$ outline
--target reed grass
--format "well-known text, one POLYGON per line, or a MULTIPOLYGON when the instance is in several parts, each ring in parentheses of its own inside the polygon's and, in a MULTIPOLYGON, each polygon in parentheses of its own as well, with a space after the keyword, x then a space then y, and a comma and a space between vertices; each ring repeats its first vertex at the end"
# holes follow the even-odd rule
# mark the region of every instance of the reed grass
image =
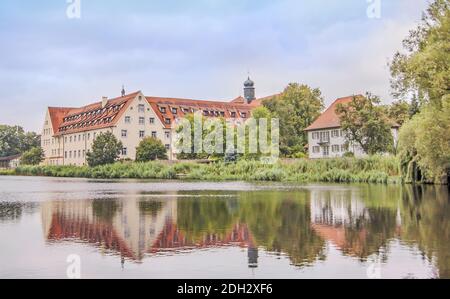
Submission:
POLYGON ((124 162, 90 168, 86 166, 81 167, 71 166, 22 166, 14 170, 0 171, 0 175, 46 176, 55 177, 72 177, 106 179, 118 179, 122 178, 139 179, 179 179, 217 181, 230 181, 234 180, 245 181, 263 181, 294 182, 363 183, 397 184, 402 182, 398 159, 394 157, 375 156, 361 159, 351 158, 316 160, 301 159, 287 163, 282 161, 275 164, 264 164, 258 161, 247 161, 243 160, 236 163, 230 163, 218 162, 210 164, 203 164, 180 162, 169 165, 161 162, 138 163, 134 162, 124 162))

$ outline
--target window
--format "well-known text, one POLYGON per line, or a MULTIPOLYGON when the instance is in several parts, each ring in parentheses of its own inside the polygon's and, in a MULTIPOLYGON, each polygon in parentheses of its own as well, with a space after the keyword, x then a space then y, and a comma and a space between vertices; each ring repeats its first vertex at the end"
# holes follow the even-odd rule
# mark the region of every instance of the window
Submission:
POLYGON ((314 146, 313 149, 313 153, 320 153, 320 147, 318 146, 314 146))
POLYGON ((329 142, 330 140, 330 132, 328 131, 324 132, 320 132, 320 141, 323 142, 329 142))
POLYGON ((243 112, 244 113, 241 113, 242 118, 247 118, 247 113, 243 112))
POLYGON ((81 150, 78 150, 78 156, 80 159, 81 155, 81 150))
POLYGON ((69 139, 70 141, 71 143, 72 141, 72 137, 71 135, 69 139))
POLYGON ((348 146, 346 145, 341 145, 341 151, 343 152, 347 152, 348 150, 348 146))
POLYGON ((85 149, 84 151, 83 149, 83 159, 85 157, 86 153, 85 149))
POLYGON ((127 138, 127 130, 122 130, 121 132, 121 136, 125 138, 126 136, 127 138))
POLYGON ((69 158, 72 158, 72 151, 69 151, 69 158))
POLYGON ((145 131, 139 131, 139 136, 140 138, 144 138, 145 136, 145 131))
POLYGON ((144 125, 145 123, 145 118, 144 117, 140 117, 139 120, 139 125, 144 125))
POLYGON ((165 146, 166 150, 170 150, 170 144, 166 144, 165 146))
POLYGON ((236 118, 236 112, 231 112, 231 116, 232 118, 236 118))
POLYGON ((87 136, 88 140, 90 140, 90 134, 89 132, 87 136))
POLYGON ((155 122, 155 118, 150 118, 150 124, 154 124, 155 122))
POLYGON ((319 139, 319 133, 317 132, 313 132, 312 135, 312 139, 315 140, 319 139))
POLYGON ((170 125, 171 123, 171 119, 170 118, 166 118, 165 121, 166 124, 170 125))
POLYGON ((172 108, 172 112, 173 114, 177 114, 178 113, 178 109, 176 108, 172 108))
POLYGON ((333 145, 332 147, 332 151, 333 153, 337 153, 340 152, 340 146, 338 145, 333 145))
POLYGON ((123 148, 122 151, 122 155, 125 156, 127 155, 127 148, 123 148))
POLYGON ((333 130, 331 134, 331 137, 336 138, 340 137, 341 135, 340 130, 333 130))
POLYGON ((125 123, 131 123, 131 117, 129 116, 125 116, 125 123))
POLYGON ((166 108, 164 107, 160 107, 160 112, 165 114, 166 112, 166 108))
POLYGON ((64 155, 67 160, 68 154, 68 152, 66 150, 64 155))
POLYGON ((324 157, 325 157, 329 156, 329 152, 330 148, 329 146, 324 146, 323 149, 323 153, 324 157))
POLYGON ((168 131, 166 131, 165 134, 166 139, 169 139, 170 137, 170 132, 168 131))
POLYGON ((152 133, 152 138, 157 138, 157 133, 158 132, 154 131, 152 133))
POLYGON ((145 112, 145 105, 143 104, 139 104, 138 107, 138 112, 141 113, 145 112))
POLYGON ((78 141, 81 141, 81 135, 78 135, 78 141))

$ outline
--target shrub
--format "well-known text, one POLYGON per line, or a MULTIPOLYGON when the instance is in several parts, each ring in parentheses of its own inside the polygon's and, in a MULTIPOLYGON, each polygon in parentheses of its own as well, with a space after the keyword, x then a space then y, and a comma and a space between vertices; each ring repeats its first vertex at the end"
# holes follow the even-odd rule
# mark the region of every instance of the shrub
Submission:
POLYGON ((123 145, 111 132, 105 132, 107 133, 102 133, 97 137, 93 143, 92 150, 87 153, 87 161, 89 166, 93 167, 101 165, 111 164, 117 161, 121 150, 123 145))
POLYGON ((163 144, 160 140, 152 137, 147 137, 142 140, 139 145, 136 149, 136 162, 145 162, 159 160, 167 160, 167 150, 163 144))

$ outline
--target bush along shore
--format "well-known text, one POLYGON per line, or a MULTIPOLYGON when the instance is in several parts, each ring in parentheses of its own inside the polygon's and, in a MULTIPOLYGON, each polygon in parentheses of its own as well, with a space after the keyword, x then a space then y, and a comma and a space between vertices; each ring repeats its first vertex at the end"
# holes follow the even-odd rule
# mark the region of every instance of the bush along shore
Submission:
POLYGON ((106 179, 118 179, 122 178, 133 179, 177 179, 211 181, 260 181, 299 182, 304 183, 313 182, 358 183, 390 183, 395 184, 402 183, 398 160, 394 157, 385 157, 376 156, 362 159, 348 158, 316 160, 310 160, 304 159, 286 162, 280 161, 274 164, 265 164, 258 161, 241 161, 234 163, 215 162, 208 164, 202 164, 190 162, 180 162, 172 164, 161 162, 149 162, 145 163, 125 162, 93 167, 59 166, 22 166, 12 170, 0 171, 0 175, 43 176, 106 179))

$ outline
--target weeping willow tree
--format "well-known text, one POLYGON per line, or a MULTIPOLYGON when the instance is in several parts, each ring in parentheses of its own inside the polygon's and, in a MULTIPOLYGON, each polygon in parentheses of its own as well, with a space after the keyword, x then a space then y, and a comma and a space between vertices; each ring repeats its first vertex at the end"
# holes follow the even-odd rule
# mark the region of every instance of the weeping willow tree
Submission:
POLYGON ((420 111, 400 130, 399 151, 402 162, 403 175, 407 181, 420 181, 438 183, 447 183, 450 170, 450 121, 450 7, 450 0, 434 0, 424 14, 422 22, 404 41, 405 52, 396 54, 391 65, 392 85, 395 97, 404 97, 412 95, 419 98, 420 104, 420 111))

